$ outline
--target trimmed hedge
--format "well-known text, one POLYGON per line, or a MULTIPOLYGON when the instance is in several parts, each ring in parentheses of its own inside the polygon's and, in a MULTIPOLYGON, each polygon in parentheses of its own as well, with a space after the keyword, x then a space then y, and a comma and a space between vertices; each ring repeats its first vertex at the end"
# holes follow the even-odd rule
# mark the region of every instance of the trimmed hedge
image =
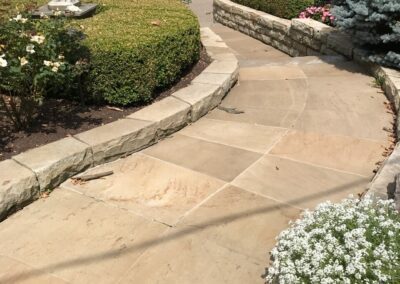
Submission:
POLYGON ((310 6, 314 5, 315 1, 313 0, 232 0, 232 1, 242 5, 274 15, 278 17, 289 19, 296 18, 298 17, 301 11, 310 6))
POLYGON ((200 52, 200 38, 199 25, 196 17, 178 0, 103 0, 102 4, 106 5, 101 12, 94 17, 79 21, 85 28, 85 32, 88 36, 86 43, 91 52, 91 69, 88 79, 88 93, 98 99, 103 99, 112 104, 124 105, 141 103, 150 101, 157 90, 166 88, 176 81, 181 75, 183 71, 198 61, 200 52))
MULTIPOLYGON (((179 79, 183 72, 199 60, 201 47, 199 26, 197 18, 180 0, 102 0, 100 1, 88 1, 99 3, 98 13, 94 16, 89 18, 73 21, 82 26, 87 37, 84 41, 90 52, 90 71, 85 81, 85 86, 88 99, 118 105, 129 105, 150 102, 157 91, 167 88, 179 79)), ((14 0, 14 3, 26 2, 30 0, 14 0)), ((40 0, 41 4, 48 0, 40 0)))

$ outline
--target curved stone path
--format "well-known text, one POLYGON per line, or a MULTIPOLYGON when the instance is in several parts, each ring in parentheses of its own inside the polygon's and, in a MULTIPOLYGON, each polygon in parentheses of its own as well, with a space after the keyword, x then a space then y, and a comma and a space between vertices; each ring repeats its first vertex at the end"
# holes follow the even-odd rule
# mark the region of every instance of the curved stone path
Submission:
POLYGON ((0 283, 263 283, 262 275, 268 262, 268 252, 274 245, 276 235, 293 219, 297 218, 301 209, 310 208, 325 200, 337 201, 349 195, 362 192, 372 177, 376 162, 380 161, 388 140, 384 127, 389 127, 393 117, 385 111, 385 96, 373 85, 373 78, 365 75, 359 67, 338 57, 315 57, 293 58, 246 36, 219 25, 211 25, 209 1, 195 0, 193 6, 201 18, 203 25, 208 25, 221 36, 237 55, 241 65, 239 81, 221 105, 226 108, 235 108, 245 113, 233 114, 217 109, 197 122, 154 146, 124 159, 90 170, 96 172, 113 169, 115 175, 83 184, 74 184, 69 180, 47 198, 37 201, 0 224, 0 283))

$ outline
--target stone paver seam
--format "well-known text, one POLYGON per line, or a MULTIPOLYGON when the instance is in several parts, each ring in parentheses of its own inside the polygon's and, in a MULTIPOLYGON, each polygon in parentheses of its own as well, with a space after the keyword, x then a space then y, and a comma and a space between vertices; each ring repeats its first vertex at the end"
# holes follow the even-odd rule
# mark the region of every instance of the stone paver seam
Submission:
MULTIPOLYGON (((115 283, 118 284, 123 283, 124 278, 128 275, 131 270, 141 259, 145 254, 145 253, 153 247, 150 246, 146 248, 143 251, 132 264, 127 268, 125 272, 121 273, 121 275, 117 280, 115 283)), ((167 228, 159 237, 160 239, 169 233, 168 232, 173 228, 167 228)), ((168 242, 173 241, 167 239, 166 241, 168 242)))
POLYGON ((193 207, 187 211, 179 218, 174 227, 178 226, 186 217, 199 208, 204 204, 210 200, 215 196, 221 192, 226 188, 230 186, 230 185, 231 184, 227 183, 223 185, 214 192, 201 201, 193 207))
POLYGON ((239 178, 243 175, 251 168, 264 158, 264 156, 272 150, 283 138, 284 137, 289 133, 290 129, 286 129, 286 130, 283 134, 282 132, 282 136, 275 141, 263 154, 263 155, 251 164, 234 178, 230 183, 232 183, 232 184, 239 178))
POLYGON ((148 154, 146 153, 140 152, 137 154, 143 155, 152 159, 154 159, 170 165, 190 171, 190 172, 202 175, 218 181, 225 184, 228 182, 217 177, 212 176, 202 172, 196 171, 194 170, 172 162, 164 160, 154 156, 148 154))
POLYGON ((110 203, 104 200, 91 196, 89 196, 75 189, 74 188, 64 184, 63 184, 58 187, 62 190, 67 190, 73 193, 81 195, 94 201, 100 203, 105 206, 110 208, 114 208, 131 215, 134 215, 147 221, 157 223, 165 226, 166 228, 173 227, 173 226, 166 223, 153 218, 150 218, 141 214, 137 212, 126 208, 120 207, 114 203, 110 203))
POLYGON ((29 264, 13 256, 6 255, 2 254, 0 254, 2 257, 11 259, 24 265, 35 270, 43 271, 44 272, 39 274, 44 275, 49 275, 53 277, 61 280, 67 283, 72 284, 70 281, 63 278, 57 275, 56 275, 49 271, 41 269, 41 268, 33 266, 32 264, 29 264))
MULTIPOLYGON (((261 127, 266 129, 271 128, 285 130, 289 129, 287 127, 277 126, 269 125, 265 125, 257 123, 248 122, 242 121, 228 121, 231 122, 239 124, 245 124, 254 126, 261 127)), ((225 120, 214 118, 205 117, 205 119, 210 120, 218 121, 222 122, 226 122, 226 120, 225 120)))
POLYGON ((275 157, 303 164, 312 166, 337 172, 346 174, 360 177, 365 178, 371 178, 370 176, 357 173, 349 171, 343 170, 338 169, 321 165, 305 161, 299 160, 293 158, 282 156, 275 154, 267 153, 269 154, 265 154, 264 157, 271 156, 271 157, 275 157))

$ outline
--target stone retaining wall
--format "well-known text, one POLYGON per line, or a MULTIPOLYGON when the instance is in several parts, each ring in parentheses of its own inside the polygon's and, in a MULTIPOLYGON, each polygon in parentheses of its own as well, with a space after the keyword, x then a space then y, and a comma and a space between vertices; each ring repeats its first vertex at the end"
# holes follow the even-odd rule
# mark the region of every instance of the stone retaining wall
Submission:
MULTIPOLYGON (((216 21, 250 36, 276 48, 292 56, 333 55, 340 55, 363 65, 374 76, 384 83, 382 87, 388 99, 393 103, 396 113, 399 114, 400 104, 400 72, 396 70, 382 67, 378 65, 365 63, 362 59, 368 52, 354 46, 350 37, 334 28, 317 21, 310 19, 295 19, 289 20, 281 18, 237 4, 229 0, 214 0, 214 9, 213 14, 216 21)), ((393 153, 385 162, 369 186, 368 194, 373 194, 379 197, 383 197, 387 198, 388 194, 391 195, 394 189, 394 182, 395 174, 400 173, 400 144, 397 144, 393 153)), ((397 136, 400 137, 400 116, 397 114, 396 128, 397 136)))
POLYGON ((221 38, 207 28, 201 29, 202 42, 213 61, 189 86, 178 91, 170 96, 124 118, 106 125, 39 147, 20 154, 0 163, 0 221, 16 210, 21 208, 39 197, 41 192, 54 188, 70 177, 75 175, 90 167, 115 160, 152 145, 164 137, 197 120, 218 105, 238 79, 239 68, 237 59, 221 38))

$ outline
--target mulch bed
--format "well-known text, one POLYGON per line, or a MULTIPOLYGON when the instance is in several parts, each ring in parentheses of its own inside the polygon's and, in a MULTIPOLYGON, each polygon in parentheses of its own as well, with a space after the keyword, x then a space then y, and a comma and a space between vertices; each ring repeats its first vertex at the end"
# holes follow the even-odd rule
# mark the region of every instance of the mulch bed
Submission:
MULTIPOLYGON (((57 99, 52 99, 46 101, 41 108, 40 114, 36 120, 30 128, 24 131, 15 132, 12 125, 7 119, 4 113, 0 112, 0 161, 11 158, 11 157, 27 150, 85 131, 115 121, 135 112, 147 105, 132 107, 120 107, 116 109, 109 106, 98 106, 82 105, 76 102, 57 99)), ((191 81, 205 69, 211 61, 203 48, 199 62, 190 70, 171 88, 158 94, 154 101, 158 101, 189 85, 191 81)))

